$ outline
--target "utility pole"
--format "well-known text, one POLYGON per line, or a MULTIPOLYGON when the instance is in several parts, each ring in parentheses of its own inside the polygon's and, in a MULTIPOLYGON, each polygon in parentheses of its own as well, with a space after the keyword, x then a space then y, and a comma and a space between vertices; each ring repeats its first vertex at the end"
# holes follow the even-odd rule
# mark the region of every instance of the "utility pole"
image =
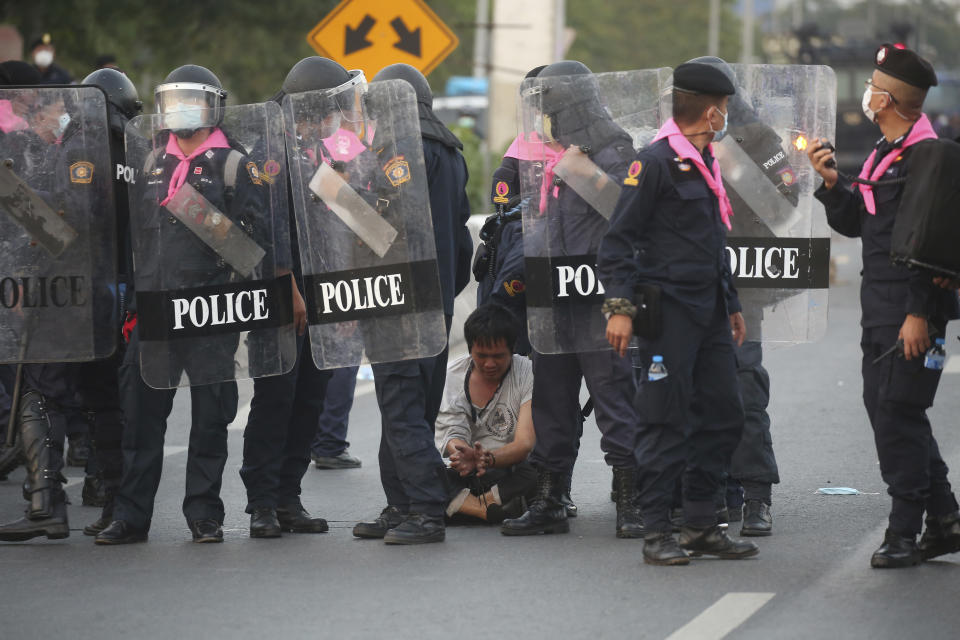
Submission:
POLYGON ((750 64, 754 62, 754 26, 755 22, 754 7, 754 0, 743 0, 742 33, 742 42, 741 63, 746 64, 750 64))
POLYGON ((708 42, 707 53, 711 56, 719 56, 719 37, 720 15, 720 0, 710 0, 709 11, 708 42))
POLYGON ((473 77, 488 77, 489 56, 490 17, 489 8, 489 0, 477 0, 476 5, 475 34, 473 56, 473 77))

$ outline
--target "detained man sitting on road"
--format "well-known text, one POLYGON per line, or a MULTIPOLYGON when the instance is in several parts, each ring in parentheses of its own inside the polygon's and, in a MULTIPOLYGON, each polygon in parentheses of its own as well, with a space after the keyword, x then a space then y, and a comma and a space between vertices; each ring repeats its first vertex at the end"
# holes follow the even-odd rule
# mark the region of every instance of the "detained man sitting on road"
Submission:
POLYGON ((436 445, 449 464, 448 473, 451 486, 451 498, 446 515, 461 514, 494 523, 522 514, 526 508, 525 500, 535 494, 537 473, 527 459, 535 444, 531 410, 533 383, 532 364, 527 357, 512 354, 517 337, 517 323, 511 312, 502 306, 491 304, 478 307, 466 321, 463 329, 470 354, 454 360, 448 367, 443 400, 435 429, 436 445))

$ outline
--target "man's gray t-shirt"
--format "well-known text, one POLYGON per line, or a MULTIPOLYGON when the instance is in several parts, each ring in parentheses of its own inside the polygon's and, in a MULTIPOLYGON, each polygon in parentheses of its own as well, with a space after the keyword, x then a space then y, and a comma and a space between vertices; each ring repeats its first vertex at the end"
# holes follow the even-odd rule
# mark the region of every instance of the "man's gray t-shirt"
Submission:
POLYGON ((511 367, 501 384, 486 407, 474 407, 476 421, 472 419, 471 405, 465 391, 465 382, 472 360, 467 354, 448 365, 443 401, 435 426, 435 442, 442 455, 447 457, 446 444, 452 439, 461 439, 472 445, 479 442, 486 449, 495 450, 513 441, 521 405, 531 400, 533 388, 532 362, 525 356, 513 355, 511 367))

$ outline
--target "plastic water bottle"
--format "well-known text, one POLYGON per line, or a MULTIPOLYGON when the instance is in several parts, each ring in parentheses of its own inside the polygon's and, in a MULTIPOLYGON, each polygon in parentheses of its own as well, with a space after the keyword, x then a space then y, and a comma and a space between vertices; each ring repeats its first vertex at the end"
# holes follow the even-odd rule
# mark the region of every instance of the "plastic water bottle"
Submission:
POLYGON ((936 338, 935 343, 928 351, 926 354, 924 364, 925 368, 936 370, 943 370, 945 359, 945 353, 944 346, 945 342, 944 338, 936 338))
POLYGON ((648 381, 657 381, 666 378, 668 374, 666 366, 663 363, 663 357, 660 355, 654 355, 648 371, 648 381))

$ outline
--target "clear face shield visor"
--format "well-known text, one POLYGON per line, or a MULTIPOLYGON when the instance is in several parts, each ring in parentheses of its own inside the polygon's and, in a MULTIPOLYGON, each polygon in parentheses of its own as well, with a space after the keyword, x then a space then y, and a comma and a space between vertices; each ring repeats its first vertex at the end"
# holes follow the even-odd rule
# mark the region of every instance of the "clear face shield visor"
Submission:
POLYGON ((548 89, 540 79, 532 78, 524 82, 521 89, 521 109, 522 131, 527 132, 532 132, 543 142, 553 142, 551 116, 542 112, 542 103, 544 95, 548 89))
POLYGON ((169 83, 158 86, 155 93, 156 112, 161 114, 163 127, 175 131, 194 131, 204 128, 217 126, 223 118, 223 103, 226 93, 218 87, 197 83, 169 83))
POLYGON ((368 115, 364 103, 364 97, 367 92, 368 86, 363 72, 359 70, 350 70, 351 78, 346 82, 326 92, 325 96, 323 133, 325 138, 331 136, 340 128, 348 129, 362 139, 367 126, 368 115))

